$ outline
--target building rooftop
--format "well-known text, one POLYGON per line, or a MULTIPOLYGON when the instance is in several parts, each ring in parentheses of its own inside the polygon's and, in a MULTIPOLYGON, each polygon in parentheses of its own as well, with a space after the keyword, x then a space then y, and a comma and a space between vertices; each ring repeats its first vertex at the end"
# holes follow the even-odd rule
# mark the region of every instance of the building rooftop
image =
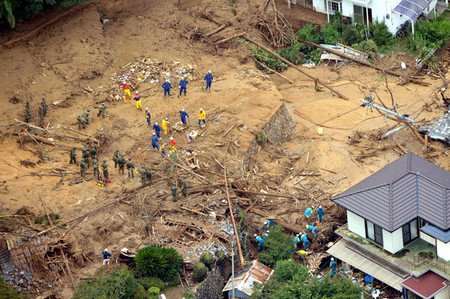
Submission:
POLYGON ((434 226, 444 231, 450 230, 450 172, 443 169, 410 152, 409 153, 389 164, 362 181, 332 199, 337 204, 382 227, 388 231, 392 232, 415 218, 419 217, 424 219, 434 226))
MULTIPOLYGON (((252 264, 248 270, 235 277, 234 282, 234 288, 250 296, 253 292, 253 286, 254 282, 262 284, 268 279, 269 279, 272 274, 275 271, 263 264, 257 260, 253 260, 252 264)), ((232 290, 233 286, 232 278, 230 278, 224 288, 223 292, 232 290)))
POLYGON ((431 270, 445 278, 450 280, 450 263, 436 257, 436 247, 421 239, 417 239, 409 244, 396 254, 392 254, 386 251, 382 248, 366 239, 363 238, 350 231, 346 224, 336 230, 336 233, 365 252, 368 257, 373 260, 376 259, 383 261, 377 263, 394 272, 405 271, 417 277, 431 270))
POLYGON ((402 285, 411 291, 425 299, 433 298, 434 296, 446 287, 446 280, 432 271, 429 271, 424 274, 418 277, 411 276, 411 277, 404 281, 403 281, 402 285))

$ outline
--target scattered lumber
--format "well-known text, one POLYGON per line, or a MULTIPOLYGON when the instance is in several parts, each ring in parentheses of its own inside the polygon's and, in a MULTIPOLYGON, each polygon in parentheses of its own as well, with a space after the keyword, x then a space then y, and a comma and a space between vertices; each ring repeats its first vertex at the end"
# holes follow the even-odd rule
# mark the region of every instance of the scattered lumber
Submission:
POLYGON ((335 89, 323 82, 319 79, 312 76, 307 73, 294 64, 282 57, 272 50, 258 42, 251 39, 245 36, 243 38, 249 42, 261 48, 270 53, 282 61, 295 69, 307 77, 312 80, 317 84, 319 84, 323 86, 332 92, 332 93, 345 100, 349 100, 350 99, 346 96, 335 90, 335 89))
POLYGON ((284 228, 293 233, 296 234, 302 231, 302 228, 299 226, 295 226, 288 223, 283 220, 271 215, 269 215, 263 211, 259 209, 255 208, 252 208, 248 210, 250 212, 260 216, 263 217, 268 220, 271 220, 280 225, 284 228))
POLYGON ((242 32, 235 34, 231 36, 215 42, 212 44, 217 45, 218 45, 226 42, 235 38, 241 37, 245 35, 245 32, 242 32))

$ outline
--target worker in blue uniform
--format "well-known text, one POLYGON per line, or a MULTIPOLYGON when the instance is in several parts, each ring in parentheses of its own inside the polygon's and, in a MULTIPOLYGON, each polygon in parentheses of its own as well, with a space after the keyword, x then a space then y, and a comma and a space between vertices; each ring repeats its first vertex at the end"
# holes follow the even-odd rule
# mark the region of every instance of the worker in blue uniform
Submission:
POLYGON ((170 91, 172 87, 172 86, 169 80, 165 80, 165 81, 162 86, 162 87, 164 90, 164 96, 170 96, 171 94, 170 95, 170 91))
POLYGON ((185 77, 182 77, 179 83, 180 93, 179 95, 181 96, 184 92, 185 97, 187 93, 187 87, 189 82, 188 81, 185 77))
POLYGON ((159 139, 156 135, 156 133, 153 133, 153 135, 151 139, 152 147, 153 149, 157 149, 159 152, 159 139))
POLYGON ((266 220, 265 222, 264 220, 263 226, 263 230, 267 230, 276 225, 276 223, 274 221, 270 220, 266 220))
POLYGON ((300 237, 303 244, 303 248, 306 252, 307 249, 311 244, 308 238, 307 237, 306 233, 301 234, 301 237, 300 237))
POLYGON ((309 207, 305 210, 304 215, 304 216, 307 222, 309 223, 310 220, 314 215, 313 211, 314 207, 309 207))
POLYGON ((296 234, 294 238, 293 239, 294 247, 294 251, 298 251, 301 247, 300 248, 301 244, 300 246, 301 243, 300 234, 296 234))
POLYGON ((187 112, 183 109, 183 108, 179 111, 181 120, 184 125, 187 125, 187 119, 189 116, 187 112))
POLYGON ((162 132, 161 126, 157 123, 159 122, 155 122, 153 126, 153 129, 156 134, 157 137, 160 138, 161 138, 161 130, 162 132))
POLYGON ((256 242, 257 240, 258 246, 257 248, 258 252, 259 252, 263 250, 264 246, 264 239, 260 236, 256 234, 254 235, 256 242))
POLYGON ((151 115, 149 111, 148 112, 148 108, 145 108, 145 112, 147 123, 150 127, 151 124, 151 115))
POLYGON ((323 220, 323 217, 325 213, 325 212, 322 206, 319 206, 317 210, 318 218, 319 218, 319 222, 321 223, 325 220, 323 220))
POLYGON ((336 269, 337 265, 336 262, 333 257, 332 257, 330 261, 330 277, 334 277, 336 273, 336 269))
POLYGON ((212 83, 213 79, 213 76, 211 71, 209 69, 207 73, 204 78, 204 79, 206 83, 206 90, 210 90, 211 88, 212 83))
POLYGON ((315 226, 311 225, 306 225, 306 232, 307 232, 311 231, 313 234, 315 239, 316 237, 317 239, 317 228, 315 226))

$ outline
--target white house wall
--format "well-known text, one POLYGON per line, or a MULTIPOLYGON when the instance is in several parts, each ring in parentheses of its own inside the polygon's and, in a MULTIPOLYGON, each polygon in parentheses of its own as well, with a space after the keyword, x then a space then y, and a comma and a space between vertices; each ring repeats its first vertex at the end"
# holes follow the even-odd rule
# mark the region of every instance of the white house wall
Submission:
POLYGON ((364 238, 366 238, 365 222, 364 218, 363 218, 352 212, 348 210, 347 211, 347 217, 348 229, 354 233, 364 238))
POLYGON ((450 261, 450 241, 449 243, 445 243, 439 240, 436 240, 437 250, 437 256, 447 261, 450 261))
POLYGON ((450 289, 449 291, 450 287, 448 285, 445 289, 434 296, 434 299, 446 299, 450 298, 450 289))
POLYGON ((403 239, 402 228, 400 228, 391 233, 383 229, 383 248, 387 251, 394 254, 403 248, 403 239))
POLYGON ((420 232, 419 237, 425 241, 435 246, 436 245, 435 243, 435 239, 432 237, 422 232, 420 232))

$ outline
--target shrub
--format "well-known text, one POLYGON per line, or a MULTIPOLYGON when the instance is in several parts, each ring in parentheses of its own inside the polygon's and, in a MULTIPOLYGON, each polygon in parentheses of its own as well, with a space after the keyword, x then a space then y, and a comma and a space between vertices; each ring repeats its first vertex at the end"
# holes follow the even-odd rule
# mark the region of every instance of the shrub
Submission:
POLYGON ((72 299, 88 299, 92 298, 107 299, 124 299, 133 298, 137 289, 137 283, 131 272, 125 269, 118 269, 109 274, 105 274, 89 281, 83 282, 79 284, 75 293, 72 299))
POLYGON ((23 297, 17 293, 15 289, 10 285, 8 284, 0 277, 0 299, 24 299, 24 297, 23 297))
POLYGON ((393 35, 389 32, 388 28, 384 22, 380 22, 376 21, 370 25, 369 33, 370 32, 371 39, 375 42, 376 46, 384 50, 392 47, 394 42, 394 40, 393 35))
POLYGON ((291 46, 280 50, 276 53, 278 54, 290 62, 294 64, 298 64, 302 62, 304 57, 303 53, 301 51, 302 46, 301 42, 295 41, 291 46))
POLYGON ((265 146, 266 145, 268 141, 268 137, 266 132, 263 130, 260 131, 260 132, 256 134, 256 139, 257 143, 261 146, 265 146))
POLYGON ((308 269, 300 264, 295 262, 292 260, 281 260, 276 263, 275 267, 274 276, 274 280, 278 282, 284 282, 294 280, 301 282, 305 281, 308 277, 308 269))
POLYGON ((375 42, 371 39, 369 39, 369 40, 358 43, 353 45, 354 48, 363 52, 367 53, 369 57, 375 57, 378 52, 378 48, 375 42))
MULTIPOLYGON (((255 47, 252 49, 255 60, 262 64, 263 64, 270 68, 279 72, 281 72, 286 69, 287 69, 287 65, 284 63, 279 59, 272 54, 262 49, 255 47)), ((258 63, 257 66, 259 69, 263 69, 262 68, 258 63)))
POLYGON ((293 250, 293 245, 292 240, 285 235, 282 227, 277 225, 271 229, 268 237, 265 242, 265 249, 259 255, 259 260, 263 263, 271 267, 274 267, 277 261, 289 259, 291 257, 293 250))
POLYGON ((225 262, 226 258, 226 256, 224 252, 220 250, 217 250, 215 253, 216 258, 217 260, 217 264, 221 265, 222 264, 225 262))
POLYGON ((186 291, 183 295, 184 299, 195 299, 195 294, 192 292, 188 290, 189 291, 186 291))
POLYGON ((329 24, 327 24, 321 29, 320 33, 323 43, 328 44, 336 44, 340 42, 342 38, 340 33, 333 25, 329 24))
POLYGON ((319 31, 320 33, 320 29, 317 25, 310 23, 309 23, 297 31, 296 35, 301 39, 303 40, 307 40, 315 43, 319 43, 320 41, 320 36, 319 31))
POLYGON ((145 288, 139 283, 137 283, 136 287, 136 291, 134 297, 132 298, 137 299, 147 299, 147 294, 145 288))
POLYGON ((164 281, 169 281, 182 271, 182 267, 183 259, 179 253, 173 248, 168 248, 156 245, 152 245, 142 249, 136 254, 135 259, 136 266, 138 271, 141 276, 154 277, 159 278, 164 281))
POLYGON ((158 299, 159 297, 160 289, 156 287, 151 287, 150 289, 149 287, 148 293, 149 297, 147 298, 152 299, 158 299))
POLYGON ((164 283, 161 279, 154 277, 142 277, 137 279, 137 282, 143 286, 146 290, 152 287, 156 287, 160 289, 160 290, 164 289, 164 283))
MULTIPOLYGON (((47 225, 50 224, 48 218, 46 214, 40 214, 34 218, 34 223, 39 224, 47 225)), ((49 214, 50 219, 51 217, 52 222, 56 223, 60 219, 60 215, 52 212, 52 213, 49 214)))
POLYGON ((200 262, 201 262, 210 270, 211 270, 213 265, 214 265, 214 257, 208 252, 206 252, 202 254, 200 258, 200 262))
POLYGON ((200 262, 197 262, 194 267, 193 276, 195 281, 199 282, 203 281, 206 277, 208 269, 207 268, 204 263, 200 262))
POLYGON ((361 25, 355 24, 357 25, 350 25, 346 26, 342 33, 342 41, 347 45, 352 45, 360 42, 364 40, 364 27, 361 25))

